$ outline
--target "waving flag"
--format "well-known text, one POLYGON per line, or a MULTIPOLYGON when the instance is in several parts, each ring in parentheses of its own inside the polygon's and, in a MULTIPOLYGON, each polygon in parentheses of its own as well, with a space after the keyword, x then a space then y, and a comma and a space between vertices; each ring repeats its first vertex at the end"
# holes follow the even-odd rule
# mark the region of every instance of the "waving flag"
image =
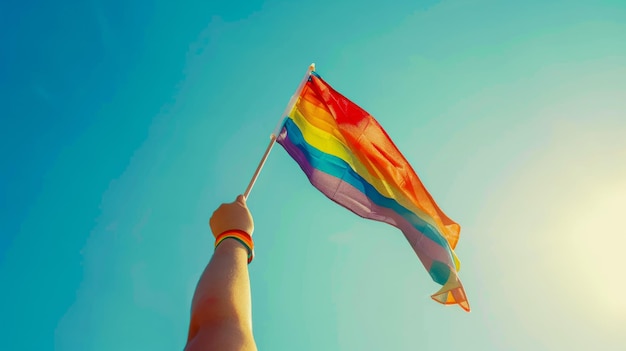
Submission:
POLYGON ((330 199, 362 217, 387 223, 400 229, 407 239, 433 280, 443 287, 431 296, 435 301, 445 304, 459 304, 466 312, 470 310, 466 295, 458 276, 459 262, 453 250, 459 238, 460 226, 445 215, 437 205, 412 168, 377 121, 368 113, 336 91, 313 71, 305 84, 293 108, 286 119, 282 129, 276 140, 298 164, 315 187, 330 199))

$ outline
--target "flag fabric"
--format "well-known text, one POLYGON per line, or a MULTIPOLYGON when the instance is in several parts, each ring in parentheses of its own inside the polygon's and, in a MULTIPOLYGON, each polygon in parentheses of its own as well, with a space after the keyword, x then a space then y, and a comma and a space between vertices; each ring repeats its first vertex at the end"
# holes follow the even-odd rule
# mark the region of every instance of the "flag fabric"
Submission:
POLYGON ((445 215, 432 198, 410 165, 380 125, 371 115, 336 91, 321 78, 316 72, 312 72, 305 84, 293 108, 285 120, 277 141, 299 165, 313 186, 330 199, 361 217, 387 223, 401 230, 433 280, 443 287, 431 296, 435 301, 445 304, 457 304, 466 311, 470 310, 466 295, 457 273, 460 265, 454 251, 459 238, 460 226, 445 215))

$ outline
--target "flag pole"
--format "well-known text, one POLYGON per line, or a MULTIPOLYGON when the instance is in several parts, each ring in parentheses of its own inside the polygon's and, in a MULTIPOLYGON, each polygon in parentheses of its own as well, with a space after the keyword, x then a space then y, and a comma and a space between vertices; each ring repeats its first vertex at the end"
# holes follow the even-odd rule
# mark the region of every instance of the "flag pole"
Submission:
POLYGON ((284 111, 278 124, 270 136, 270 141, 248 185, 243 195, 245 199, 247 199, 258 177, 260 172, 264 165, 268 157, 270 152, 276 141, 278 135, 281 131, 287 116, 291 111, 310 76, 311 72, 315 70, 315 65, 313 62, 309 67, 305 75, 297 89, 290 99, 290 100, 284 111))

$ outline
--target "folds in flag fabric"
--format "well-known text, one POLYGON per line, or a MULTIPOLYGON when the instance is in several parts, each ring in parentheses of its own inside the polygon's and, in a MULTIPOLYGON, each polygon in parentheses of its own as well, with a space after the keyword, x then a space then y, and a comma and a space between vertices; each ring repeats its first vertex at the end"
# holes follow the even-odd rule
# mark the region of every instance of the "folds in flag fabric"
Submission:
POLYGON ((466 311, 470 310, 466 295, 458 276, 459 262, 454 252, 459 236, 460 226, 445 215, 432 198, 410 165, 380 125, 371 115, 336 91, 317 74, 312 71, 276 140, 298 164, 315 187, 333 201, 362 217, 391 224, 401 230, 433 280, 443 287, 431 296, 435 301, 445 304, 457 304, 466 311))

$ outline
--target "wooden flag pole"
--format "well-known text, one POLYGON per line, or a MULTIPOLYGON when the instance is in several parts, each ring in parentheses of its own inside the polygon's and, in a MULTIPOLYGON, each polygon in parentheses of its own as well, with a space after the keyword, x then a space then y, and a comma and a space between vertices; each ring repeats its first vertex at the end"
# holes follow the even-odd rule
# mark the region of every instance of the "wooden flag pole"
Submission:
POLYGON ((270 141, 265 151, 263 156, 256 169, 243 195, 246 201, 258 177, 260 172, 264 165, 276 141, 278 135, 281 131, 284 124, 286 118, 293 108, 299 97, 301 92, 309 78, 311 72, 315 70, 315 65, 313 62, 309 67, 303 79, 294 94, 291 98, 285 110, 281 116, 280 121, 275 129, 270 136, 270 141))

